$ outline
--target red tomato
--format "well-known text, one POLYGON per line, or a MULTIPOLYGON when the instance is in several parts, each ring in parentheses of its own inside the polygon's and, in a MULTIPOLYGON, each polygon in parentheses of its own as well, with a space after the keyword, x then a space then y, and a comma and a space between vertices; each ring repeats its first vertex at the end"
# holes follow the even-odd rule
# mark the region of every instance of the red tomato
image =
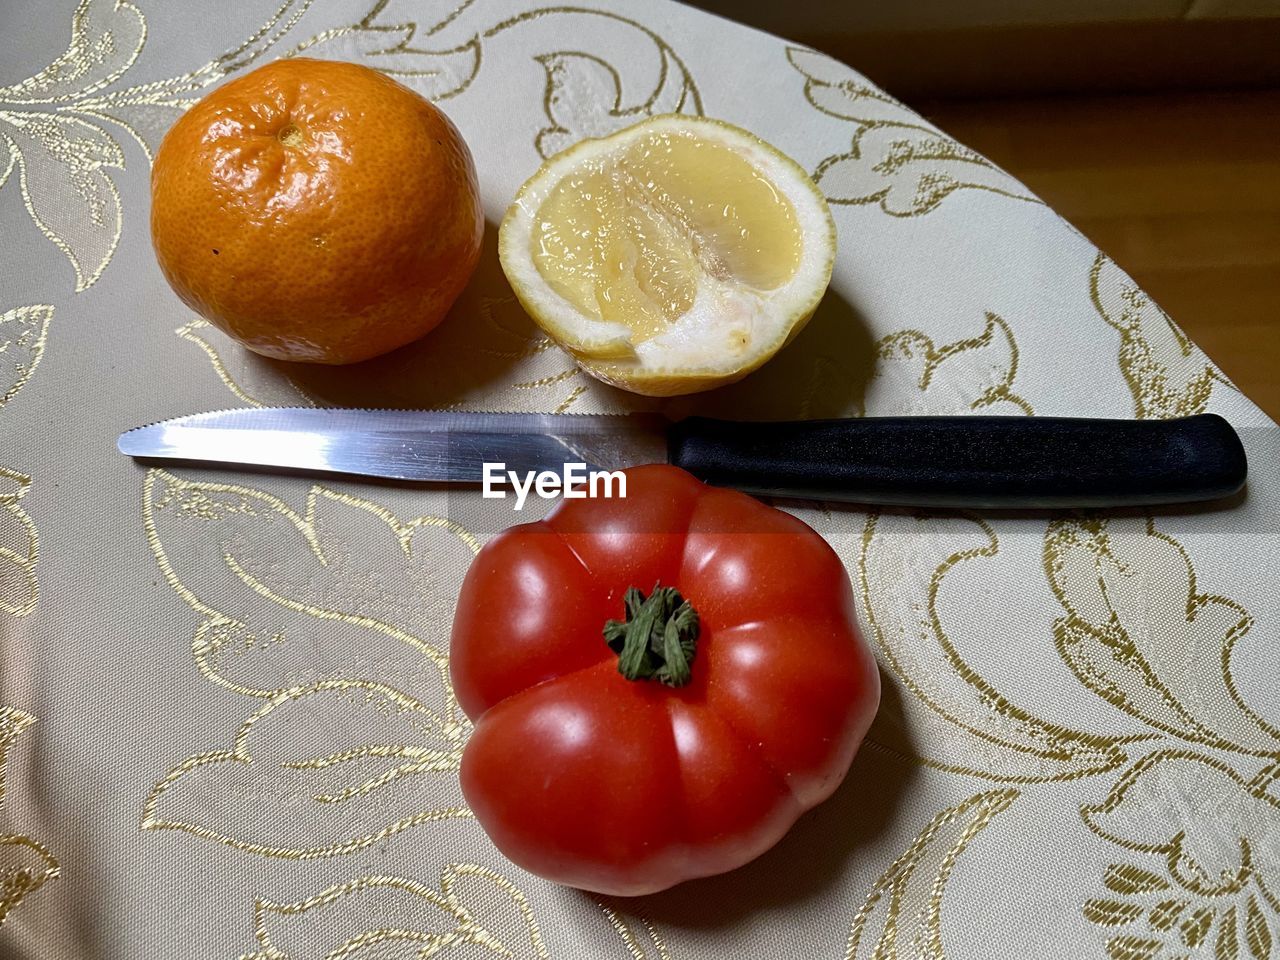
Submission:
MULTIPOLYGON (((567 499, 544 521, 510 528, 483 548, 464 580, 453 625, 450 672, 459 703, 476 725, 461 760, 461 788, 476 817, 500 850, 519 866, 555 882, 613 895, 649 894, 688 879, 732 870, 773 847, 802 813, 828 797, 842 781, 879 703, 880 681, 873 657, 856 628, 850 579, 833 549, 804 522, 738 492, 708 487, 677 467, 647 466, 628 470, 626 499, 567 499), (621 659, 634 661, 636 680, 620 673, 620 657, 605 639, 605 624, 624 617, 624 596, 631 587, 632 638, 621 659), (669 628, 664 621, 681 599, 655 588, 676 588, 697 614, 680 611, 669 628)), ((616 646, 623 646, 621 625, 610 628, 616 646)))

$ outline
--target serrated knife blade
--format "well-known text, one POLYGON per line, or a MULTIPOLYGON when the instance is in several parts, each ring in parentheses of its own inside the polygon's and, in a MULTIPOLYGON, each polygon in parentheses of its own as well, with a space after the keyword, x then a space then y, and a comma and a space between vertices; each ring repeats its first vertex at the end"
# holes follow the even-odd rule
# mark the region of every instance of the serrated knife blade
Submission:
POLYGON ((131 430, 118 437, 119 452, 135 457, 349 474, 410 481, 481 483, 483 463, 504 463, 510 471, 560 471, 566 462, 581 462, 589 469, 616 469, 666 460, 665 419, 650 415, 542 414, 313 408, 248 408, 204 413, 170 419, 131 430))

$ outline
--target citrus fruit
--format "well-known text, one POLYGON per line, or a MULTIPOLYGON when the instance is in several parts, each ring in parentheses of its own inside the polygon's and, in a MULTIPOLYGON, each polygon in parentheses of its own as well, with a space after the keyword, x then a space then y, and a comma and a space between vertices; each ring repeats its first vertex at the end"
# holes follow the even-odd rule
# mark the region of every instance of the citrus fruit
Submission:
POLYGON ((804 170, 778 150, 743 129, 707 118, 669 115, 652 118, 603 138, 586 140, 549 159, 520 190, 499 228, 501 265, 524 308, 550 337, 571 353, 582 368, 602 380, 637 393, 660 396, 697 392, 740 379, 779 351, 808 321, 829 283, 834 260, 835 228, 826 201, 804 170))
POLYGON ((460 134, 446 116, 423 97, 376 71, 356 64, 297 58, 273 62, 219 87, 187 111, 165 136, 153 164, 151 226, 154 248, 164 275, 184 303, 255 352, 280 359, 336 364, 365 360, 413 341, 438 324, 466 284, 478 261, 484 224, 472 158, 460 134))

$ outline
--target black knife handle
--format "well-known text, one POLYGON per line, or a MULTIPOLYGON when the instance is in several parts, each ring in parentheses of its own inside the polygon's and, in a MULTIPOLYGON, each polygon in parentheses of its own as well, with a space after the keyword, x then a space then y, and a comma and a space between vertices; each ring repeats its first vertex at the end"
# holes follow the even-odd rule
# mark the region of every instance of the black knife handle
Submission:
POLYGON ((1238 492, 1246 481, 1247 461, 1240 439, 1226 420, 1212 413, 1173 420, 1149 421, 1030 417, 900 417, 748 423, 692 417, 672 425, 669 435, 669 460, 705 481, 767 495, 894 505, 949 507, 1041 508, 1129 506, 1211 500, 1238 492))

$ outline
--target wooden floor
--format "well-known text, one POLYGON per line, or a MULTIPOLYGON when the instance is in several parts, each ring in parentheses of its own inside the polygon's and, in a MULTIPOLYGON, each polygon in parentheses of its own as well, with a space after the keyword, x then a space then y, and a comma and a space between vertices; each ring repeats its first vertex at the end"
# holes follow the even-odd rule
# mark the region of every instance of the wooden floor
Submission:
POLYGON ((955 101, 911 104, 942 128, 1017 176, 1126 269, 1248 395, 1274 419, 1280 420, 1280 90, 1249 92, 1021 100, 955 101))

